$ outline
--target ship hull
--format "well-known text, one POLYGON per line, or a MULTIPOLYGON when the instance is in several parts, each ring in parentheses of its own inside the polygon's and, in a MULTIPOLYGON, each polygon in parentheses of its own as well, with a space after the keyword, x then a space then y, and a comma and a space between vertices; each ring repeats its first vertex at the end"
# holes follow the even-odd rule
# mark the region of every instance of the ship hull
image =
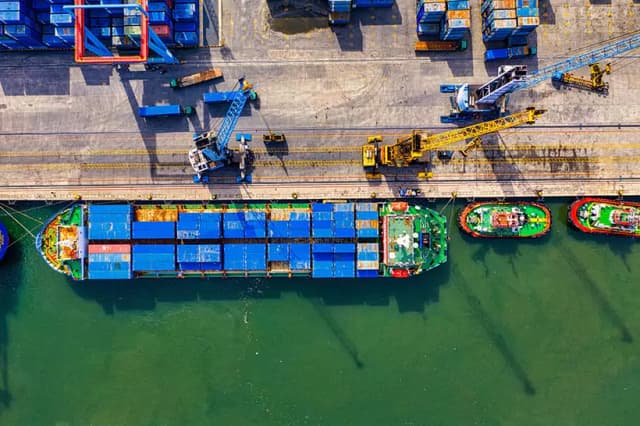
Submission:
POLYGON ((600 198, 587 197, 576 201, 571 204, 568 209, 568 220, 571 226, 582 232, 596 234, 623 236, 638 238, 640 235, 640 203, 618 200, 612 200, 600 198))
POLYGON ((354 202, 308 203, 295 201, 288 203, 143 204, 102 205, 80 203, 59 212, 46 223, 36 239, 36 247, 46 262, 54 269, 76 280, 95 279, 249 277, 366 278, 391 277, 406 278, 432 269, 447 261, 447 235, 446 218, 435 211, 401 202, 382 202, 374 203, 354 202))
POLYGON ((469 204, 462 209, 458 216, 458 224, 461 230, 471 236, 479 238, 538 238, 548 233, 551 227, 551 214, 547 207, 539 203, 527 202, 478 202, 469 204))
POLYGON ((9 235, 7 230, 3 223, 0 222, 0 260, 2 260, 6 254, 8 247, 10 243, 9 235))

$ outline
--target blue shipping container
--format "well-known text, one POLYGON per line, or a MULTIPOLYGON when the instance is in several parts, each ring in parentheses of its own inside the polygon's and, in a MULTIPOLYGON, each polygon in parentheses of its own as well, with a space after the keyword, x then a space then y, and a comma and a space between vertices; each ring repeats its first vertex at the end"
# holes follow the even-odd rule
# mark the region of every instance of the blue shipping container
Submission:
POLYGON ((132 229, 132 234, 134 239, 175 239, 175 222, 133 222, 132 229))
POLYGON ((133 267, 133 271, 147 271, 151 272, 158 271, 175 271, 175 246, 167 244, 165 245, 132 245, 133 267))

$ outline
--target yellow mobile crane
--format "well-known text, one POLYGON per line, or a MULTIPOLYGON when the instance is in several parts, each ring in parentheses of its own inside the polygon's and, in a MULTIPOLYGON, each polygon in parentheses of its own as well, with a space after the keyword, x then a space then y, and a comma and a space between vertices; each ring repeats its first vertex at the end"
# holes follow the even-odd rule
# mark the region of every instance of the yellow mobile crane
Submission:
POLYGON ((603 68, 599 63, 589 64, 590 72, 590 78, 586 78, 569 73, 553 73, 552 80, 577 88, 590 90, 603 93, 608 91, 609 85, 608 83, 603 81, 604 74, 611 74, 611 64, 607 63, 603 68))
MULTIPOLYGON (((436 134, 432 134, 419 130, 414 130, 411 135, 398 138, 395 144, 380 146, 382 136, 373 136, 368 138, 368 143, 362 146, 362 163, 367 171, 374 172, 378 166, 385 166, 406 167, 416 161, 422 160, 425 153, 447 146, 451 144, 524 124, 533 124, 538 117, 547 110, 538 110, 534 108, 529 109, 496 119, 436 134)), ((428 158, 422 162, 428 162, 428 158)))

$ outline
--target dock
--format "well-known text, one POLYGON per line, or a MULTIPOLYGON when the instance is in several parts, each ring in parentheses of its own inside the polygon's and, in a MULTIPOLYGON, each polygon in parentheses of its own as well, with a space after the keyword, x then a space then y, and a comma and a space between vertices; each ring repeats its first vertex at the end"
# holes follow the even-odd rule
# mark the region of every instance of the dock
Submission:
MULTIPOLYGON (((292 33, 274 31, 267 3, 251 9, 235 8, 233 0, 222 0, 224 46, 175 51, 183 64, 166 66, 166 72, 146 71, 141 63, 122 71, 108 65, 75 65, 72 52, 29 52, 1 53, 0 70, 0 200, 202 200, 357 199, 398 197, 399 188, 420 188, 422 197, 437 199, 459 198, 562 197, 640 195, 640 118, 637 105, 640 98, 640 74, 639 49, 614 59, 608 95, 554 87, 550 80, 511 95, 510 112, 534 107, 548 110, 536 123, 483 137, 482 146, 465 157, 457 153, 465 144, 452 145, 453 159, 440 159, 434 151, 428 180, 417 177, 426 167, 418 164, 403 168, 383 167, 379 179, 368 179, 361 162, 361 148, 370 135, 381 135, 387 144, 417 128, 435 133, 455 128, 438 120, 450 110, 448 96, 439 92, 440 83, 484 82, 496 74, 497 64, 483 62, 479 1, 472 1, 471 41, 466 51, 415 55, 415 0, 398 0, 392 9, 364 9, 351 13, 359 18, 342 27, 320 27, 292 33), (192 134, 216 129, 224 116, 225 107, 203 105, 202 92, 230 90, 241 75, 252 83, 260 100, 245 109, 234 131, 253 135, 250 146, 255 155, 251 184, 236 183, 237 169, 230 167, 213 173, 209 184, 194 184, 187 154, 193 147, 192 134), (225 81, 171 91, 169 80, 217 66, 224 71, 225 81), (151 119, 137 117, 138 106, 164 104, 194 105, 194 116, 151 119), (271 130, 287 134, 283 146, 264 145, 261 135, 271 130)), ((640 3, 620 2, 605 4, 553 0, 541 2, 541 24, 535 33, 538 55, 505 62, 526 65, 532 70, 571 56, 580 50, 639 30, 640 3)), ((204 11, 218 2, 201 2, 204 11)), ((588 68, 575 73, 587 76, 588 68)))

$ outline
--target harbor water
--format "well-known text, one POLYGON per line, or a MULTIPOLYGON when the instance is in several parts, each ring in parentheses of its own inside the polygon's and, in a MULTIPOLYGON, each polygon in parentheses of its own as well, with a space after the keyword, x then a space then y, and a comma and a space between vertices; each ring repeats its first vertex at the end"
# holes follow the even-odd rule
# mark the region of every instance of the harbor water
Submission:
MULTIPOLYGON (((27 232, 65 205, 3 205, 0 216, 16 242, 0 265, 0 425, 13 425, 614 425, 634 424, 640 414, 637 401, 640 390, 640 261, 640 241, 583 235, 567 227, 566 216, 568 200, 546 201, 553 214, 552 232, 539 241, 475 240, 459 234, 452 208, 443 210, 452 218, 449 262, 445 266, 409 280, 196 280, 145 280, 72 283, 49 268, 37 253, 27 232)), ((431 206, 439 210, 445 208, 444 202, 431 206)))

